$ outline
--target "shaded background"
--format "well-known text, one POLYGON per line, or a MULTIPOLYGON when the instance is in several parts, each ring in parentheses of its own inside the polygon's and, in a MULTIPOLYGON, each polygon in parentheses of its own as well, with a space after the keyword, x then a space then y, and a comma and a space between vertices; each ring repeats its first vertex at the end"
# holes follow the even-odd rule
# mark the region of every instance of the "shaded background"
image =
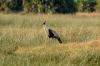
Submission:
POLYGON ((9 13, 14 12, 20 12, 31 13, 29 12, 38 13, 73 13, 71 14, 78 12, 92 12, 99 11, 100 9, 100 0, 0 0, 0 11, 9 13))

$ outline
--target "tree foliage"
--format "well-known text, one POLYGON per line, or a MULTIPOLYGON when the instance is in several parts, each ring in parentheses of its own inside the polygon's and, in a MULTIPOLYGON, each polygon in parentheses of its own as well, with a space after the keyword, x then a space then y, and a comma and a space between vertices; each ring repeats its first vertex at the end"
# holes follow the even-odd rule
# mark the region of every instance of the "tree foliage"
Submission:
POLYGON ((23 11, 27 12, 42 13, 74 13, 78 11, 85 12, 92 12, 96 11, 96 6, 97 5, 98 5, 97 7, 99 7, 100 7, 99 5, 97 4, 99 4, 100 4, 100 3, 97 2, 99 2, 99 0, 0 0, 0 11, 10 11, 14 12, 23 11))

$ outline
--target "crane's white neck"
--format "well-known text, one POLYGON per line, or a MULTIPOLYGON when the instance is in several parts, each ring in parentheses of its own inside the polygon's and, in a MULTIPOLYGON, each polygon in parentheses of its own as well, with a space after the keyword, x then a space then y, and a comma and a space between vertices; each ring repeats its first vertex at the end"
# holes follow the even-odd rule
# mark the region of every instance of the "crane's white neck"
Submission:
POLYGON ((43 25, 44 30, 47 30, 48 27, 45 25, 43 25))

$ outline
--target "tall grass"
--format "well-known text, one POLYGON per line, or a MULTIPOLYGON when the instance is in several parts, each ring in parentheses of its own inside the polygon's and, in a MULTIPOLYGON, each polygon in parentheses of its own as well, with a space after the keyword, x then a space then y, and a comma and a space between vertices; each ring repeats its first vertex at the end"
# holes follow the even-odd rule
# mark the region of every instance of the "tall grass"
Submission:
POLYGON ((100 16, 80 16, 62 15, 45 15, 41 14, 35 15, 28 15, 10 14, 0 14, 0 66, 99 66, 100 64, 100 49, 96 48, 98 47, 100 48, 98 41, 91 44, 94 46, 92 48, 91 45, 87 46, 88 44, 85 46, 84 44, 86 44, 83 42, 86 42, 94 40, 99 40, 100 38, 100 16), (44 20, 47 20, 47 24, 55 30, 57 31, 61 38, 63 42, 63 45, 59 45, 58 41, 54 39, 49 39, 45 34, 42 27, 42 24, 44 20), (83 46, 82 44, 80 49, 80 45, 79 42, 84 43, 83 46), (70 44, 70 43, 76 43, 71 45, 70 44), (98 46, 95 46, 96 45, 98 46))

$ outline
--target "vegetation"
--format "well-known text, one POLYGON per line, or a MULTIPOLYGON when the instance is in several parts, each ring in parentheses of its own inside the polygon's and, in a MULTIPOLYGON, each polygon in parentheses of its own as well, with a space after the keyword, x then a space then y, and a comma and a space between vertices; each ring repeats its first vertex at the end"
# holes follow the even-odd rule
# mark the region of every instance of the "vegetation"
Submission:
POLYGON ((73 13, 81 11, 82 12, 93 12, 100 9, 100 7, 99 9, 100 5, 98 4, 100 4, 99 0, 0 0, 0 11, 11 12, 18 12, 22 11, 26 12, 30 13, 28 12, 41 13, 73 13), (97 5, 97 9, 96 7, 97 5))
POLYGON ((78 15, 74 16, 66 15, 46 15, 42 14, 34 15, 28 15, 10 14, 0 14, 0 66, 81 66, 99 66, 100 64, 100 24, 100 16, 82 16, 78 15), (42 24, 45 19, 47 20, 47 24, 57 31, 61 37, 63 44, 59 44, 59 42, 55 40, 49 39, 46 37, 42 28, 42 24))

